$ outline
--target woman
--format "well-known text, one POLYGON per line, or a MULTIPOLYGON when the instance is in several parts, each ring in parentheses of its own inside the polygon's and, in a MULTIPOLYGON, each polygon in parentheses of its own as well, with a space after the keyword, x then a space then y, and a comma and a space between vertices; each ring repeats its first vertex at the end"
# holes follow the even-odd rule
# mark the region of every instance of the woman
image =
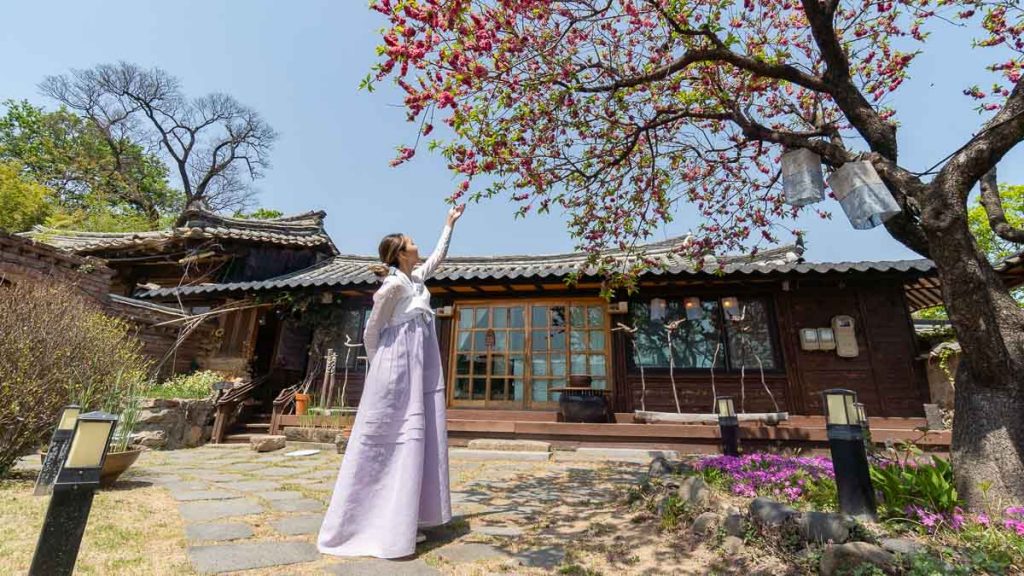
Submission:
POLYGON ((328 511, 317 539, 320 552, 341 556, 371 556, 395 559, 413 554, 417 543, 426 539, 416 528, 442 525, 451 519, 449 487, 444 381, 429 292, 424 284, 445 257, 452 229, 464 210, 464 205, 452 208, 434 253, 420 265, 418 249, 411 238, 397 233, 385 237, 378 248, 382 264, 373 270, 385 279, 377 291, 364 334, 369 369, 362 397, 328 511))

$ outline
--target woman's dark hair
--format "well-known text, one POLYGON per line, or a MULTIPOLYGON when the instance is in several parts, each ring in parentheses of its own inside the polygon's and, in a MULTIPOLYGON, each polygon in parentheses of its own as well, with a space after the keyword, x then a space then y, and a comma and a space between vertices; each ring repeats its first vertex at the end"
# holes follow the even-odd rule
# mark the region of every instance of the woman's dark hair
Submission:
POLYGON ((381 241, 378 247, 381 264, 375 264, 370 267, 375 274, 382 277, 388 275, 391 266, 397 267, 399 262, 399 255, 404 250, 406 242, 406 237, 404 234, 396 233, 385 236, 381 241))

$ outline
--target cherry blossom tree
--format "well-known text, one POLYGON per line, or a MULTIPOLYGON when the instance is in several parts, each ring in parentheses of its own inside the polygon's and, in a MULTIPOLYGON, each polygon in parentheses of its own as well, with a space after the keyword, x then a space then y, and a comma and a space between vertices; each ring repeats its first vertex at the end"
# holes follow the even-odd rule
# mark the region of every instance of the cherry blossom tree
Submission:
POLYGON ((640 257, 633 269, 613 269, 599 254, 606 247, 629 249, 684 210, 702 220, 686 251, 694 256, 775 242, 784 222, 798 213, 782 200, 779 161, 783 149, 804 147, 818 154, 828 171, 860 159, 871 162, 903 211, 884 223, 893 238, 936 262, 950 316, 965 354, 958 373, 952 450, 959 488, 971 506, 980 505, 986 485, 990 495, 1024 503, 1024 317, 968 229, 967 200, 980 181, 995 234, 1009 242, 1024 242, 1024 232, 1008 224, 994 186, 996 165, 1024 136, 1024 89, 1021 82, 1024 16, 1015 1, 985 0, 427 0, 377 0, 370 6, 387 18, 379 59, 366 84, 392 78, 404 91, 409 120, 417 123, 416 145, 400 147, 394 165, 408 161, 439 121, 449 127, 443 140, 425 140, 427 147, 440 150, 460 177, 455 197, 511 196, 523 214, 556 206, 568 212, 570 231, 607 275, 628 288, 639 267, 656 265, 640 257), (901 166, 891 96, 908 78, 909 68, 937 26, 966 26, 976 31, 974 46, 989 55, 990 87, 964 86, 966 96, 977 99, 981 117, 977 134, 922 174, 901 166))

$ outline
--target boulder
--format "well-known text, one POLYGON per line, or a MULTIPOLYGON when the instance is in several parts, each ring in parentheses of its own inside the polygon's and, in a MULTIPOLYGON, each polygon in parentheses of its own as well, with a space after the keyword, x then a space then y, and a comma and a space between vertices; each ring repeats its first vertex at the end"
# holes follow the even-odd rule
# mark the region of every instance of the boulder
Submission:
POLYGON ((745 535, 747 526, 747 520, 743 514, 738 511, 725 515, 723 522, 723 528, 728 535, 736 537, 742 537, 745 535))
POLYGON ((663 456, 656 456, 651 462, 649 466, 648 475, 651 478, 659 478, 665 476, 676 474, 676 467, 663 456))
POLYGON ((923 544, 912 539, 900 538, 888 538, 878 541, 882 548, 889 552, 903 556, 912 556, 926 552, 928 548, 923 544))
POLYGON ((146 410, 140 410, 136 423, 138 425, 147 425, 178 426, 184 419, 184 414, 179 410, 175 408, 162 408, 164 409, 146 410))
POLYGON ((734 556, 742 552, 744 547, 744 543, 742 539, 732 535, 725 537, 722 543, 722 549, 730 556, 734 556))
POLYGON ((286 444, 286 437, 282 435, 253 435, 250 440, 251 449, 257 452, 266 452, 278 450, 284 448, 286 444))
POLYGON ((820 576, 832 576, 850 571, 866 564, 874 566, 889 574, 895 574, 898 568, 897 557, 893 554, 876 545, 864 542, 850 542, 844 544, 826 547, 822 555, 820 563, 820 576))
POLYGON ((758 497, 751 502, 749 510, 752 518, 760 524, 773 527, 779 527, 798 512, 793 508, 765 497, 758 497))
POLYGON ((696 476, 692 476, 686 478, 681 482, 677 492, 680 498, 690 506, 696 508, 706 508, 710 503, 712 493, 702 478, 696 476))
POLYGON ((800 514, 795 517, 796 525, 799 533, 805 541, 820 544, 828 543, 843 544, 849 539, 850 523, 845 516, 837 514, 811 511, 800 514))
POLYGON ((348 438, 342 433, 337 433, 334 438, 334 442, 336 446, 336 450, 337 454, 343 454, 347 448, 348 438))
POLYGON ((722 521, 722 517, 718 514, 714 512, 705 512, 696 517, 692 525, 692 530, 695 535, 702 538, 707 538, 713 535, 722 521))
POLYGON ((137 445, 153 449, 163 449, 167 444, 167 435, 165 431, 161 430, 150 430, 132 433, 131 443, 137 445))

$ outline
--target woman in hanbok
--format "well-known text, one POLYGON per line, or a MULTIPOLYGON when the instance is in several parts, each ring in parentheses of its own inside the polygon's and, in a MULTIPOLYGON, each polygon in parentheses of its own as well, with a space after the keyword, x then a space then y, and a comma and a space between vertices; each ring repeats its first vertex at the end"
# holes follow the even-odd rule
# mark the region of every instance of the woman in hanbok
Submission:
POLYGON ((363 336, 369 368, 358 410, 329 507, 318 536, 318 548, 322 553, 340 556, 372 556, 382 558, 399 558, 411 555, 426 536, 418 529, 446 524, 451 518, 444 381, 430 295, 425 284, 445 257, 453 227, 464 211, 464 205, 450 209, 443 232, 431 256, 421 263, 417 247, 410 237, 399 234, 387 235, 379 245, 381 265, 372 268, 384 281, 373 297, 374 302, 363 336))

